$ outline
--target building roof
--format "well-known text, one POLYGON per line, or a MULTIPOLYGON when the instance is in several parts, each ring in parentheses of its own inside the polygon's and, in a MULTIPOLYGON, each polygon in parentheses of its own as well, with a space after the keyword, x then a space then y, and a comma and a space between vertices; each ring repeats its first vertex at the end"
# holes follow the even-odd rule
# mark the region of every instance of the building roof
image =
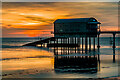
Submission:
MULTIPOLYGON (((58 19, 53 23, 65 23, 76 22, 99 22, 94 18, 76 18, 74 19, 58 19)), ((100 23, 96 23, 98 24, 100 23)))

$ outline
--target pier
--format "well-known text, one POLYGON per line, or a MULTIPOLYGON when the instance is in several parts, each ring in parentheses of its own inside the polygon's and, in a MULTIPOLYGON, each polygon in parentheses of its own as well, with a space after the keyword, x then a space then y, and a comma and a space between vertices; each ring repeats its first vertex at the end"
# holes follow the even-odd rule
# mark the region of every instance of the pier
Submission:
MULTIPOLYGON (((48 48, 49 47, 80 47, 83 52, 83 50, 85 45, 85 51, 89 51, 87 50, 91 51, 91 47, 92 45, 90 44, 93 44, 93 50, 95 50, 95 44, 96 40, 95 42, 95 37, 52 37, 38 41, 30 43, 23 45, 24 46, 38 46, 39 44, 39 47, 44 47, 46 42, 48 48), (93 43, 91 43, 91 39, 93 39, 93 43)), ((98 42, 100 42, 99 38, 100 34, 112 34, 113 36, 113 48, 115 48, 115 40, 116 36, 115 38, 116 34, 120 34, 120 31, 101 31, 99 32, 98 32, 97 36, 98 34, 97 39, 98 39, 97 43, 98 43, 97 47, 100 48, 100 43, 98 42)))
POLYGON ((115 43, 116 34, 120 34, 120 31, 101 31, 100 28, 100 24, 102 23, 98 22, 95 18, 80 18, 76 19, 59 19, 54 22, 54 37, 52 37, 44 39, 34 42, 28 43, 22 46, 32 46, 43 47, 54 48, 55 55, 58 55, 59 52, 56 53, 56 50, 61 50, 61 53, 59 54, 62 54, 62 50, 64 49, 68 51, 67 52, 66 54, 69 54, 71 52, 76 53, 80 52, 81 53, 85 53, 89 52, 94 51, 97 49, 99 50, 100 46, 100 39, 99 41, 100 34, 112 34, 113 36, 113 47, 114 51, 116 46, 115 43), (96 45, 97 42, 97 46, 96 45), (97 38, 97 41, 96 40, 97 38), (71 51, 72 50, 74 51, 71 51))
POLYGON ((99 35, 102 34, 112 34, 113 36, 113 48, 115 48, 115 38, 116 34, 120 34, 120 31, 101 31, 99 32, 98 33, 98 47, 100 47, 99 44, 99 35))

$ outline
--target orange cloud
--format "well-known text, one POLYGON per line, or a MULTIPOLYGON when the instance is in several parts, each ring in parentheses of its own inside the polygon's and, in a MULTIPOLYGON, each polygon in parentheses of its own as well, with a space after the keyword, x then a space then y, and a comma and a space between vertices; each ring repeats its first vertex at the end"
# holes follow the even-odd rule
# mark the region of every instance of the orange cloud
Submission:
POLYGON ((24 34, 28 36, 29 37, 42 37, 40 36, 48 37, 52 36, 51 31, 52 30, 26 30, 21 32, 17 32, 9 33, 10 34, 24 34), (46 36, 46 34, 47 34, 47 35, 46 36))
POLYGON ((17 34, 20 36, 20 35, 24 37, 24 36, 28 35, 28 37, 45 36, 53 36, 49 33, 51 32, 44 32, 43 34, 42 30, 46 31, 48 30, 53 31, 53 23, 56 19, 69 18, 77 18, 90 17, 94 17, 99 20, 102 24, 101 25, 101 30, 110 30, 115 31, 119 29, 117 29, 118 21, 118 13, 117 15, 118 8, 118 4, 116 3, 90 3, 86 2, 78 3, 80 2, 74 3, 54 3, 50 2, 46 3, 39 2, 35 3, 29 3, 31 2, 24 3, 26 2, 20 3, 15 3, 3 2, 2 13, 2 23, 3 29, 5 29, 9 32, 7 33, 4 32, 3 36, 4 38, 4 35, 9 36, 7 37, 14 36, 14 34, 16 38, 17 34), (16 31, 14 32, 10 32, 12 31, 16 31), (17 30, 19 32, 16 32, 17 30), (9 31, 10 29, 11 31, 9 31), (12 29, 14 30, 11 30, 12 29))

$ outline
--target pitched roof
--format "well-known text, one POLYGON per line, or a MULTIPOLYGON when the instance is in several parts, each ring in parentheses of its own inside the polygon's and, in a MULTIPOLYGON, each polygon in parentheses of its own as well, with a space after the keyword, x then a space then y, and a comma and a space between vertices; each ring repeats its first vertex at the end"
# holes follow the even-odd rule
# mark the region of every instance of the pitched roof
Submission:
POLYGON ((96 21, 93 22, 97 22, 98 21, 94 18, 76 18, 74 19, 58 19, 53 23, 65 23, 69 22, 67 23, 72 22, 90 22, 91 19, 96 21))

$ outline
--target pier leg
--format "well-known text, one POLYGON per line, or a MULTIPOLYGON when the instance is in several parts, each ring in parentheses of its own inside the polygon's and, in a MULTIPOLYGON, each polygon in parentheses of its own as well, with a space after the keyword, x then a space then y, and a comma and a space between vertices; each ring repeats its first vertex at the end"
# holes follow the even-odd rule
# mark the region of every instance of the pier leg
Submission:
POLYGON ((115 48, 115 33, 113 33, 113 48, 115 48))
POLYGON ((98 71, 100 71, 100 53, 99 55, 100 52, 98 50, 98 61, 97 59, 98 63, 98 71))
MULTIPOLYGON (((63 45, 62 49, 62 53, 65 54, 65 47, 63 45)), ((62 42, 62 44, 65 44, 65 39, 63 37, 62 42)))
POLYGON ((113 63, 115 63, 115 48, 113 48, 113 63))
POLYGON ((86 36, 85 39, 85 53, 87 53, 88 47, 88 42, 86 41, 88 41, 86 36))
POLYGON ((101 34, 98 34, 98 43, 97 47, 99 50, 100 46, 99 41, 99 35, 101 34))
POLYGON ((82 36, 82 38, 82 52, 83 54, 83 50, 84 40, 82 36))
POLYGON ((91 37, 89 37, 89 51, 91 51, 91 37))
POLYGON ((80 37, 77 38, 77 43, 79 46, 77 50, 79 53, 80 51, 80 37))
MULTIPOLYGON (((65 52, 67 55, 67 47, 65 45, 65 52)), ((65 44, 67 44, 67 38, 65 38, 65 44)))
MULTIPOLYGON (((56 38, 56 43, 58 44, 58 38, 56 38)), ((58 46, 57 47, 57 56, 58 54, 58 46)))
POLYGON ((43 42, 43 47, 45 47, 44 44, 43 42))
POLYGON ((113 62, 115 62, 115 47, 116 49, 115 42, 115 33, 113 33, 113 62))
MULTIPOLYGON (((69 55, 71 52, 71 46, 69 49, 69 55)), ((71 38, 70 36, 69 43, 70 45, 71 43, 71 38)))
MULTIPOLYGON (((68 46, 69 44, 69 36, 68 38, 68 46)), ((68 47, 68 55, 69 53, 69 45, 68 47)))
MULTIPOLYGON (((75 46, 76 44, 76 36, 75 38, 75 46)), ((75 54, 76 52, 76 45, 75 47, 75 54)))
MULTIPOLYGON (((74 44, 74 40, 72 36, 70 40, 71 44, 74 44)), ((73 53, 73 47, 71 47, 70 50, 71 53, 73 53)))
POLYGON ((42 43, 41 46, 42 48, 42 43))
POLYGON ((74 37, 71 37, 71 41, 73 45, 74 43, 74 37))
POLYGON ((66 39, 64 37, 63 39, 63 44, 65 44, 66 43, 66 39))
MULTIPOLYGON (((62 53, 62 45, 61 47, 61 55, 62 53)), ((62 44, 62 37, 61 39, 61 46, 62 44)))
POLYGON ((93 49, 95 52, 95 37, 93 37, 93 49))
POLYGON ((55 39, 54 41, 54 52, 56 56, 55 44, 55 39))

